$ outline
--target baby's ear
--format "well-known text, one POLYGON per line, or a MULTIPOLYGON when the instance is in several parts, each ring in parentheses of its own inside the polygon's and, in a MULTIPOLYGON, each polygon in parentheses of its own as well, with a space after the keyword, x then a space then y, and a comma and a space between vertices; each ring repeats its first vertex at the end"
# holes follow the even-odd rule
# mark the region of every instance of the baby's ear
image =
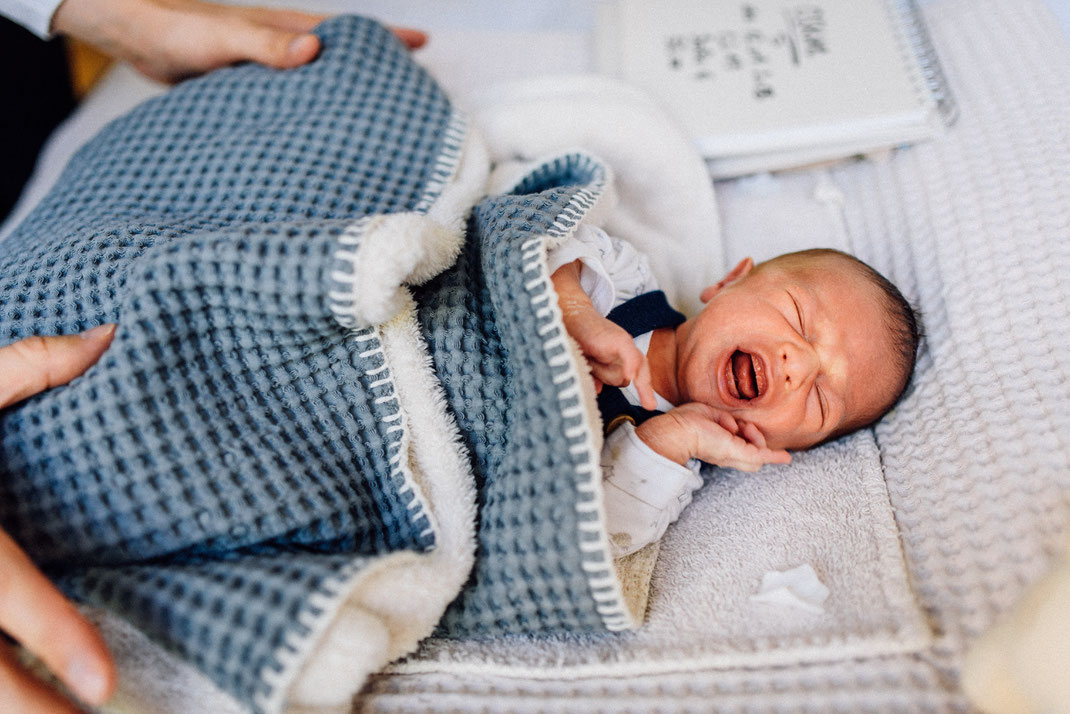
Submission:
POLYGON ((729 285, 745 277, 755 267, 751 257, 746 257, 729 272, 722 280, 715 284, 704 289, 700 296, 703 303, 707 302, 723 289, 729 285))

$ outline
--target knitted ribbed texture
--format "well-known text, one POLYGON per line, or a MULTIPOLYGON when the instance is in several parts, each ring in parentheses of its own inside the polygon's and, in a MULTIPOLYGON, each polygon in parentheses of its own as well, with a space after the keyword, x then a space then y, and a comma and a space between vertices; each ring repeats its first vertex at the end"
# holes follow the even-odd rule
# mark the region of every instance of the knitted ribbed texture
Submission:
POLYGON ((836 180, 855 188, 845 215, 854 250, 899 283, 921 305, 929 337, 911 398, 876 427, 889 489, 920 598, 941 637, 936 649, 943 667, 955 672, 964 647, 1022 595, 1024 588, 1046 571, 1070 527, 1070 280, 1070 54, 1070 47, 1045 6, 994 0, 980 4, 957 0, 931 9, 933 32, 964 110, 957 126, 946 137, 897 156, 893 162, 845 169, 836 180))
POLYGON ((439 711, 556 711, 887 712, 902 713, 971 711, 956 683, 964 648, 1046 570, 1070 527, 1070 230, 1070 48, 1049 11, 1040 3, 1017 0, 949 0, 927 4, 924 15, 961 112, 958 122, 946 135, 883 159, 834 169, 831 176, 845 195, 845 221, 851 249, 895 281, 924 311, 928 337, 913 393, 875 429, 889 490, 917 596, 938 638, 925 653, 788 667, 613 677, 613 662, 604 662, 606 675, 574 680, 449 673, 376 677, 369 685, 360 711, 439 711))
POLYGON ((372 21, 341 17, 319 27, 324 49, 316 62, 286 73, 253 65, 230 68, 184 84, 111 124, 76 155, 53 191, 0 248, 0 333, 6 341, 31 334, 70 333, 107 320, 120 324, 111 348, 85 375, 5 412, 0 427, 0 522, 73 596, 116 609, 168 648, 191 659, 223 688, 254 709, 276 709, 308 641, 348 580, 377 553, 433 547, 434 532, 400 450, 405 426, 376 329, 346 330, 331 309, 332 296, 344 287, 360 237, 348 230, 361 215, 427 210, 457 158, 456 119, 447 99, 391 33, 372 21))

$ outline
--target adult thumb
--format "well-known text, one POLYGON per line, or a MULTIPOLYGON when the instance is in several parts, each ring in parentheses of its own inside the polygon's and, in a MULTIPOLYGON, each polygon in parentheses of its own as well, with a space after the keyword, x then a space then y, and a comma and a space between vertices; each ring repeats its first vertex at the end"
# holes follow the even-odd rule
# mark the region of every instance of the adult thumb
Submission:
POLYGON ((8 406, 49 388, 64 384, 83 373, 98 360, 111 343, 117 325, 105 324, 76 335, 43 337, 39 336, 29 337, 0 348, 0 407, 8 406))
POLYGON ((288 69, 302 65, 312 60, 320 50, 319 37, 306 32, 293 32, 241 18, 235 17, 228 23, 221 23, 213 30, 219 32, 216 54, 211 63, 214 67, 239 61, 251 61, 279 69, 288 69))

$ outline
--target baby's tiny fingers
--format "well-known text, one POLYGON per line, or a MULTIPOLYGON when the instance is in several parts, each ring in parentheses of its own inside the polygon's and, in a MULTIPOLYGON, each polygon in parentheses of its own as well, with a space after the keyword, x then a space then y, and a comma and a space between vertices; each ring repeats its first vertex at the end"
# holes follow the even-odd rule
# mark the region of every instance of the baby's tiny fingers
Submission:
POLYGON ((715 420, 720 426, 733 435, 739 435, 740 431, 739 422, 730 414, 726 412, 717 411, 715 418, 715 420))
POLYGON ((641 406, 644 408, 652 411, 657 409, 657 402, 652 385, 652 381, 648 362, 644 358, 639 369, 638 374, 635 380, 635 386, 640 398, 641 406))
POLYGON ((778 464, 790 464, 792 460, 791 454, 785 450, 778 450, 762 449, 762 455, 765 460, 765 463, 778 464))
POLYGON ((791 462, 790 454, 785 451, 774 451, 766 449, 762 449, 738 458, 736 463, 740 464, 732 467, 738 470, 753 472, 757 471, 767 464, 774 464, 785 465, 791 462))
POLYGON ((610 364, 606 364, 595 360, 589 359, 588 361, 593 375, 605 384, 616 386, 623 386, 627 384, 627 381, 622 374, 619 366, 610 364))
POLYGON ((740 471, 751 472, 757 471, 766 464, 787 464, 791 462, 791 455, 785 450, 774 450, 764 447, 758 447, 751 443, 747 442, 741 437, 736 436, 732 438, 732 446, 735 453, 731 464, 725 464, 740 471))
POLYGON ((630 382, 639 378, 645 361, 644 357, 633 344, 629 344, 620 350, 618 357, 622 372, 623 377, 630 382))
POLYGON ((747 422, 743 422, 741 428, 742 436, 749 442, 760 448, 764 449, 767 445, 766 439, 759 429, 753 423, 747 422))

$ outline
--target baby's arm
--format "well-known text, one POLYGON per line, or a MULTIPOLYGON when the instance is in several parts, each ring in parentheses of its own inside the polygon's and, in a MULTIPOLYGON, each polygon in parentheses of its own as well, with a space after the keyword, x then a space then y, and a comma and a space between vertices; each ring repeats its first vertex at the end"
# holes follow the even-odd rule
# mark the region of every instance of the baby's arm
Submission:
POLYGON ((767 463, 790 464, 791 458, 787 451, 769 449, 761 432, 752 424, 734 418, 729 414, 703 404, 693 402, 678 406, 666 413, 650 418, 637 427, 636 434, 652 450, 678 464, 686 464, 689 459, 693 458, 713 464, 745 471, 755 471, 767 463))
POLYGON ((636 346, 628 332, 605 317, 597 311, 580 283, 581 261, 577 260, 559 267, 551 277, 556 292, 566 330, 579 344, 590 365, 599 391, 602 383, 618 386, 626 386, 634 380, 643 408, 654 410, 656 406, 648 365, 645 358, 636 346))

